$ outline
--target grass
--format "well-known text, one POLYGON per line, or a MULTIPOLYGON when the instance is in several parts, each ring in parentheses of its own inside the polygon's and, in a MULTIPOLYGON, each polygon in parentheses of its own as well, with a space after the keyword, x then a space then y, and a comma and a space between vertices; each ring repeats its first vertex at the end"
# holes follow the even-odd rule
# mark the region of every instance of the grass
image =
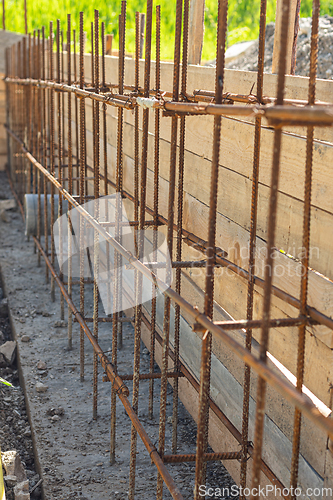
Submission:
MULTIPOLYGON (((100 12, 100 20, 106 23, 106 33, 114 33, 114 48, 118 43, 118 16, 120 12, 120 0, 101 0, 97 2, 89 0, 38 0, 27 0, 28 22, 28 31, 31 32, 45 26, 48 34, 49 24, 52 19, 55 28, 56 19, 60 19, 62 28, 65 32, 67 28, 67 13, 71 13, 72 19, 72 28, 78 31, 79 27, 79 12, 83 10, 85 21, 84 28, 87 33, 88 44, 86 48, 89 52, 91 28, 90 24, 94 17, 94 9, 98 8, 100 12)), ((260 0, 229 0, 228 15, 228 44, 257 38, 260 6, 260 0)), ((173 59, 174 46, 175 12, 176 0, 154 0, 154 11, 157 4, 161 4, 161 59, 173 59)), ((205 15, 205 32, 202 59, 204 61, 215 59, 217 8, 217 0, 206 0, 205 15)), ((6 0, 6 28, 13 31, 24 32, 24 0, 6 0)), ((134 53, 135 27, 135 11, 146 12, 146 0, 128 0, 127 10, 126 51, 130 53, 134 53)), ((267 0, 267 22, 274 21, 276 0, 267 0)), ((311 15, 312 4, 311 0, 302 0, 301 7, 301 17, 307 17, 311 15)), ((326 14, 333 15, 333 2, 329 0, 321 0, 321 15, 326 14)), ((155 32, 154 28, 155 16, 153 16, 153 36, 152 50, 155 54, 155 32)))

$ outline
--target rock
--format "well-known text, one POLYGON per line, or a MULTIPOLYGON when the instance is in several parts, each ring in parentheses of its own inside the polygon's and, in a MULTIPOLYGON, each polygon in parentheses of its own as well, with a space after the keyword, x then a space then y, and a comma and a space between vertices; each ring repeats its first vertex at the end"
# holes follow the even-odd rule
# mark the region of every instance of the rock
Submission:
POLYGON ((30 481, 26 480, 17 484, 14 488, 14 499, 17 500, 30 500, 29 487, 29 482, 30 481))
POLYGON ((4 298, 0 300, 0 318, 6 318, 8 315, 8 299, 6 298, 4 298))
POLYGON ((40 382, 39 382, 37 383, 36 383, 35 387, 37 392, 39 393, 43 393, 47 391, 48 390, 48 386, 47 385, 40 382))
POLYGON ((7 363, 4 356, 0 353, 0 368, 4 368, 7 367, 7 363))
POLYGON ((4 476, 4 478, 5 481, 7 486, 11 488, 14 487, 17 483, 17 477, 13 475, 8 475, 4 476))
POLYGON ((55 415, 50 418, 50 419, 52 422, 56 422, 60 420, 60 416, 59 415, 55 415))
POLYGON ((10 218, 6 211, 7 210, 0 210, 0 217, 3 222, 8 223, 10 222, 10 218))
POLYGON ((53 416, 57 415, 59 416, 63 416, 65 412, 63 407, 59 407, 57 408, 51 408, 46 411, 46 414, 49 416, 53 416))
POLYGON ((12 450, 5 452, 1 452, 2 464, 5 469, 7 476, 16 476, 18 482, 25 481, 27 478, 26 473, 21 462, 20 456, 16 450, 12 450))
POLYGON ((41 361, 40 360, 37 364, 37 369, 40 370, 46 370, 47 368, 47 366, 45 362, 41 361))
POLYGON ((59 320, 55 322, 54 325, 55 328, 62 328, 67 326, 67 322, 66 322, 62 320, 59 320))
POLYGON ((30 337, 28 335, 24 335, 21 337, 21 341, 24 342, 28 342, 30 341, 30 337))
POLYGON ((8 199, 4 200, 0 200, 0 211, 3 210, 8 210, 16 208, 16 203, 15 199, 8 199))
POLYGON ((14 341, 8 341, 1 345, 0 348, 0 352, 4 357, 8 365, 10 365, 14 362, 15 358, 16 350, 16 342, 14 341))

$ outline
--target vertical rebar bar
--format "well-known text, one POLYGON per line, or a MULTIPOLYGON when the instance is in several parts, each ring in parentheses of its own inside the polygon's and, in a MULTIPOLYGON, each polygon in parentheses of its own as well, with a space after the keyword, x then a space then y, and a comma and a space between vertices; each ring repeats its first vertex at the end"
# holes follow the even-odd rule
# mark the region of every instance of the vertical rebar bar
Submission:
MULTIPOLYGON (((32 116, 32 85, 28 85, 28 93, 27 108, 28 116, 27 120, 28 122, 27 141, 29 149, 31 151, 32 143, 32 128, 31 124, 32 116)), ((29 34, 28 39, 28 76, 32 79, 32 45, 31 34, 29 34)), ((27 193, 31 193, 31 179, 32 167, 30 162, 28 162, 27 169, 27 193)))
MULTIPOLYGON (((22 105, 22 114, 26 116, 24 116, 24 128, 22 132, 23 140, 26 145, 27 143, 27 139, 28 117, 28 89, 26 85, 24 88, 24 95, 22 105)), ((27 78, 28 75, 27 70, 27 39, 25 36, 23 39, 23 78, 27 78)), ((23 165, 24 170, 22 180, 22 192, 23 196, 26 192, 27 186, 27 173, 28 163, 25 158, 23 165)), ((8 150, 9 152, 9 147, 8 150)))
MULTIPOLYGON (((38 161, 41 161, 41 136, 42 132, 41 128, 41 108, 40 104, 41 98, 41 90, 37 88, 36 92, 37 102, 37 146, 36 157, 38 161)), ((41 174, 39 170, 36 172, 37 178, 37 197, 38 195, 37 204, 37 238, 40 243, 41 236, 41 174)), ((37 39, 37 54, 36 77, 39 81, 41 77, 41 67, 40 54, 41 50, 40 35, 40 30, 38 30, 37 39)), ((38 250, 38 267, 42 266, 41 265, 41 254, 38 250)))
MULTIPOLYGON (((255 274, 255 259, 256 243, 257 221, 258 195, 259 171, 261 128, 261 117, 257 116, 255 122, 252 186, 251 210, 250 229, 249 260, 249 271, 247 301, 247 320, 253 320, 253 315, 254 280, 255 274)), ((246 485, 247 477, 248 449, 249 404, 250 400, 250 393, 251 371, 249 366, 245 364, 244 371, 243 400, 242 427, 242 454, 240 476, 240 484, 243 492, 246 485)), ((261 0, 258 60, 257 85, 257 98, 260 104, 262 100, 263 86, 264 58, 265 46, 266 10, 267 0, 261 0)), ((247 349, 251 352, 252 336, 252 329, 247 327, 245 343, 247 349)), ((241 499, 245 498, 243 493, 240 495, 241 499)))
MULTIPOLYGON (((158 236, 157 232, 159 194, 159 156, 160 134, 160 109, 155 109, 155 126, 154 149, 154 185, 153 216, 154 220, 153 245, 153 260, 157 262, 157 244, 158 236)), ((152 284, 151 318, 150 360, 150 374, 154 373, 155 355, 155 339, 156 317, 156 298, 157 288, 155 284, 152 284)), ((161 18, 159 4, 156 8, 156 52, 155 75, 155 89, 158 96, 160 89, 160 24, 161 18)), ((149 418, 153 419, 154 384, 154 380, 152 377, 149 383, 149 390, 148 413, 149 418)))
MULTIPOLYGON (((43 88, 42 93, 42 103, 43 125, 43 165, 46 169, 48 167, 47 162, 47 125, 46 102, 46 94, 47 92, 45 88, 43 88)), ((43 209, 44 213, 44 248, 47 255, 48 253, 49 246, 48 237, 48 210, 47 195, 48 197, 47 180, 44 175, 43 181, 44 203, 43 209)), ((45 80, 46 78, 46 62, 45 55, 46 51, 45 38, 45 28, 43 25, 42 30, 42 79, 45 80)), ((49 280, 49 272, 48 267, 49 266, 45 265, 45 270, 46 284, 49 280)))
MULTIPOLYGON (((63 186, 63 105, 63 93, 57 92, 57 139, 58 161, 58 175, 59 183, 63 186)), ((62 39, 60 27, 60 20, 57 18, 57 33, 56 37, 57 55, 57 75, 56 80, 59 84, 61 81, 61 71, 62 43, 62 39)), ((59 228, 59 247, 60 261, 63 261, 63 247, 62 224, 63 203, 62 205, 63 198, 61 193, 59 191, 58 198, 58 211, 60 219, 59 228)), ((61 320, 64 320, 64 299, 63 294, 60 294, 60 314, 61 320)), ((63 281, 63 274, 60 268, 59 276, 61 281, 63 281)))
MULTIPOLYGON (((85 101, 82 97, 80 100, 80 184, 79 188, 80 204, 84 204, 85 188, 86 153, 86 134, 85 111, 85 101)), ((85 223, 84 218, 80 215, 80 313, 84 318, 84 259, 85 255, 84 248, 84 242, 85 238, 84 234, 85 228, 85 223)), ((84 87, 84 43, 83 12, 80 12, 80 31, 79 35, 80 41, 79 77, 79 85, 82 90, 84 87)), ((80 327, 80 378, 82 382, 84 379, 84 331, 82 327, 80 327)))
MULTIPOLYGON (((72 176, 73 178, 72 159, 72 97, 71 93, 67 93, 67 115, 68 123, 67 127, 68 159, 68 191, 71 196, 73 192, 73 183, 72 176)), ((68 294, 71 299, 72 296, 72 228, 70 216, 71 206, 69 202, 68 207, 68 294)), ((71 16, 69 13, 67 16, 67 84, 71 86, 71 16)), ((72 350, 72 312, 70 306, 68 306, 68 349, 72 350)))
MULTIPOLYGON (((117 133, 117 153, 116 176, 116 192, 122 196, 123 192, 123 130, 124 112, 123 108, 118 108, 117 133)), ((125 51, 126 27, 126 3, 122 2, 122 10, 119 19, 119 31, 120 35, 119 42, 119 56, 118 60, 119 66, 118 70, 119 76, 119 93, 123 95, 124 89, 124 73, 125 51)), ((122 256, 117 254, 116 259, 117 263, 116 268, 116 287, 117 291, 115 298, 117 305, 116 319, 117 323, 118 349, 122 349, 123 345, 122 324, 119 320, 122 315, 122 256)), ((121 229, 116 227, 116 236, 120 242, 122 241, 121 234, 121 229)), ((117 216, 116 214, 117 223, 122 220, 122 214, 117 209, 117 216)))
MULTIPOLYGON (((36 156, 37 147, 36 118, 37 114, 38 102, 36 94, 36 89, 34 85, 32 87, 32 152, 33 156, 36 156)), ((36 60, 36 29, 33 33, 32 54, 32 78, 36 78, 37 61, 36 60)), ((36 194, 36 177, 37 173, 35 165, 33 166, 33 170, 32 189, 33 194, 36 194)), ((36 254, 36 245, 34 245, 34 251, 36 254)))
MULTIPOLYGON (((134 344, 133 381, 133 388, 132 405, 135 412, 138 413, 139 380, 140 370, 140 351, 141 333, 142 311, 141 299, 142 295, 142 275, 135 271, 135 321, 134 344)), ((137 241, 138 245, 138 257, 142 258, 144 251, 144 246, 143 231, 145 219, 146 197, 147 169, 148 139, 149 109, 143 109, 142 143, 140 187, 140 195, 139 228, 137 241)), ((151 61, 151 43, 152 21, 152 14, 153 4, 152 0, 147 0, 147 14, 146 35, 145 58, 144 89, 144 96, 149 98, 151 61)), ((135 495, 136 454, 137 446, 137 433, 133 424, 131 430, 130 466, 129 483, 129 500, 133 500, 135 495)))
MULTIPOLYGON (((118 355, 119 313, 119 296, 122 292, 119 287, 120 272, 119 274, 120 262, 120 255, 114 250, 114 281, 112 329, 112 363, 117 369, 118 355)), ((122 0, 121 9, 121 14, 119 17, 119 58, 118 62, 119 66, 118 73, 118 77, 119 93, 123 94, 124 77, 125 41, 126 11, 126 2, 122 0)), ((123 142, 123 110, 118 109, 117 138, 116 178, 116 194, 122 193, 123 179, 123 142)), ((115 459, 116 437, 116 392, 112 386, 111 393, 111 420, 110 425, 111 429, 110 436, 110 463, 114 465, 115 459)), ((119 199, 116 200, 116 207, 115 234, 119 239, 121 235, 119 225, 121 219, 121 207, 119 207, 119 199)))
MULTIPOLYGON (((94 214, 95 220, 99 221, 99 201, 100 179, 100 130, 99 107, 99 103, 97 100, 95 106, 95 130, 94 141, 95 145, 94 166, 94 196, 95 200, 94 205, 94 214)), ((93 333, 97 341, 98 339, 98 302, 99 298, 98 285, 99 263, 99 234, 96 229, 94 232, 94 278, 93 301, 93 333)), ((94 66, 95 72, 94 78, 95 88, 95 93, 99 94, 99 11, 95 9, 94 30, 95 54, 95 62, 94 66)), ((93 363, 93 418, 97 420, 98 379, 98 357, 96 352, 94 350, 93 363)))
MULTIPOLYGON (((203 336, 202 341, 200 379, 198 424, 197 435, 196 466, 195 487, 194 496, 195 500, 199 500, 199 486, 206 483, 206 463, 203 459, 203 454, 206 453, 208 441, 209 411, 210 381, 211 359, 212 337, 210 332, 206 331, 203 336)), ((208 317, 213 318, 214 280, 214 273, 216 241, 216 220, 218 185, 218 178, 220 147, 221 123, 221 116, 215 116, 214 121, 213 144, 213 153, 211 169, 211 176, 208 229, 208 241, 204 308, 204 312, 208 317)), ((218 10, 217 43, 216 69, 215 80, 215 102, 219 105, 222 101, 224 78, 225 49, 227 26, 227 22, 228 0, 220 0, 218 10)))
MULTIPOLYGON (((50 133, 50 172, 53 176, 55 175, 54 152, 54 90, 50 88, 49 92, 50 116, 50 123, 49 127, 50 133)), ((54 232, 53 233, 54 219, 54 186, 51 182, 51 207, 50 205, 51 215, 50 219, 51 225, 51 262, 54 267, 55 257, 54 232)), ((52 82, 53 78, 53 24, 54 23, 50 22, 49 47, 49 80, 52 82)), ((51 275, 51 297, 52 301, 55 301, 55 281, 53 275, 51 275)))
MULTIPOLYGON (((78 107, 78 99, 75 94, 75 140, 76 150, 75 148, 76 156, 76 175, 77 179, 76 186, 76 193, 78 196, 80 189, 80 182, 79 177, 80 173, 79 160, 79 130, 78 107)), ((74 76, 74 81, 77 86, 77 71, 76 48, 76 30, 73 30, 73 54, 74 76)))
MULTIPOLYGON (((267 254, 265 266, 265 283, 263 305, 263 324, 261 333, 260 352, 260 359, 263 363, 267 363, 267 355, 269 335, 269 327, 272 283, 273 273, 274 246, 276 221, 278 186, 280 165, 281 142, 282 136, 282 127, 275 127, 274 137, 272 171, 268 220, 267 241, 267 254)), ((260 469, 263 439, 265 408, 266 381, 259 376, 257 386, 256 411, 254 441, 253 470, 252 483, 253 493, 252 497, 257 497, 258 488, 260 479, 260 469)), ((286 54, 287 46, 284 42, 287 38, 289 20, 290 0, 283 0, 282 9, 281 38, 279 61, 277 94, 276 105, 283 105, 286 65, 286 54)))
MULTIPOLYGON (((182 261, 182 239, 183 217, 183 204, 184 194, 183 190, 184 182, 184 166, 185 144, 186 118, 184 114, 180 119, 180 135, 179 158, 178 193, 177 222, 176 261, 182 261)), ((182 98, 186 100, 187 86, 188 47, 188 30, 189 8, 189 0, 184 0, 183 29, 183 47, 182 70, 182 77, 181 90, 182 98)), ((172 424, 173 428, 172 433, 172 453, 177 454, 177 438, 178 416, 179 378, 175 378, 173 384, 173 409, 172 424)), ((174 371, 179 372, 179 354, 180 332, 180 306, 176 303, 175 308, 174 352, 174 371)), ((181 268, 176 268, 176 283, 175 290, 180 296, 181 292, 181 268)))
MULTIPOLYGON (((104 102, 102 106, 103 114, 103 160, 104 182, 104 196, 108 196, 108 156, 107 151, 108 147, 107 136, 107 106, 104 102)), ((105 24, 106 23, 102 22, 101 37, 102 61, 102 84, 103 92, 105 92, 106 82, 105 55, 106 40, 105 31, 105 24)), ((111 312, 111 284, 109 279, 107 285, 107 310, 111 312)), ((110 247, 109 243, 106 243, 106 267, 108 275, 110 271, 110 247)), ((105 204, 105 213, 108 221, 108 202, 106 199, 105 204)))
MULTIPOLYGON (((169 297, 165 297, 164 306, 163 335, 161 373, 160 414, 159 417, 159 431, 158 450, 161 457, 164 455, 165 441, 166 418, 167 378, 168 367, 169 347, 170 321, 170 309, 171 305, 169 297)), ((171 135, 169 185, 168 210, 167 239, 168 252, 171 262, 173 259, 173 237, 174 215, 175 190, 177 149, 177 138, 178 116, 172 116, 171 121, 171 135)), ((182 21, 182 0, 177 0, 176 9, 175 43, 174 56, 173 89, 173 101, 179 101, 179 95, 180 63, 181 41, 182 21)), ((163 495, 163 481, 162 476, 158 472, 156 496, 157 500, 161 500, 163 495)), ((166 279, 171 281, 172 268, 167 268, 166 279)), ((149 43, 146 36, 146 44, 149 43)))
MULTIPOLYGON (((138 222, 139 216, 139 149, 139 109, 136 105, 134 112, 134 180, 134 220, 138 222)), ((140 58, 140 13, 136 11, 135 51, 135 73, 134 80, 135 92, 138 92, 139 88, 139 70, 140 66, 139 62, 140 58)), ((136 252, 138 252, 137 243, 137 234, 135 234, 135 238, 136 252)))
MULTIPOLYGON (((307 312, 307 305, 308 285, 310 258, 310 237, 311 203, 312 179, 314 126, 307 126, 307 132, 305 178, 304 199, 302 250, 302 268, 300 298, 300 316, 306 316, 307 312)), ((308 105, 312 107, 315 103, 316 80, 318 53, 318 34, 319 24, 320 0, 313 0, 311 43, 310 60, 310 72, 308 98, 308 105)), ((296 408, 294 419, 293 442, 291 468, 291 477, 290 482, 292 499, 296 498, 295 491, 297 487, 300 448, 301 426, 302 412, 296 408)), ((296 388, 301 394, 304 380, 305 348, 306 332, 306 327, 304 325, 299 327, 299 334, 297 360, 297 379, 296 388)))

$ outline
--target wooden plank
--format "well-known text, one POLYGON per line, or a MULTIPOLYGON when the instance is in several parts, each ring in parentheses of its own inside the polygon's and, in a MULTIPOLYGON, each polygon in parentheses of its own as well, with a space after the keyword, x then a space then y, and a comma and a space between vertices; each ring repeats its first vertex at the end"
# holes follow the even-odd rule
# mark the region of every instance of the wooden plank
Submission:
MULTIPOLYGON (((294 40, 295 24, 296 14, 297 0, 291 0, 289 4, 289 18, 287 39, 283 39, 282 43, 287 45, 286 60, 286 74, 291 74, 292 56, 292 52, 294 40)), ((279 61, 280 54, 281 50, 281 42, 282 20, 282 14, 283 0, 277 0, 276 5, 276 18, 274 38, 273 58, 272 63, 272 73, 278 73, 279 61)))
POLYGON ((106 34, 106 55, 110 55, 112 54, 112 50, 113 34, 106 34))
POLYGON ((7 162, 8 159, 7 154, 0 154, 0 171, 4 171, 5 170, 5 166, 7 162))
POLYGON ((190 4, 189 17, 189 37, 188 64, 196 65, 200 65, 201 61, 201 57, 203 44, 204 32, 204 20, 205 4, 205 0, 191 0, 190 4))

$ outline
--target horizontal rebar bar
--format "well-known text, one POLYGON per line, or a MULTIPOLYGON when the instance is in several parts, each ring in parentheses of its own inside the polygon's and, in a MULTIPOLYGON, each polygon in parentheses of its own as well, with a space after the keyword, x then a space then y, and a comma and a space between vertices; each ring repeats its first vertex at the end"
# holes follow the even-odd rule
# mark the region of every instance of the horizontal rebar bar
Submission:
MULTIPOLYGON (((205 453, 203 456, 203 460, 206 461, 232 460, 239 460, 243 454, 240 450, 236 452, 231 452, 209 453, 205 453)), ((196 458, 196 454, 185 454, 183 455, 174 454, 170 455, 163 455, 163 462, 173 464, 185 462, 195 462, 196 458)))
MULTIPOLYGON (((170 113, 193 115, 200 115, 205 114, 219 116, 245 116, 249 117, 264 116, 273 126, 277 122, 281 122, 296 126, 301 125, 305 125, 328 126, 333 124, 333 105, 329 104, 326 106, 321 105, 305 106, 304 107, 298 106, 283 105, 267 106, 259 104, 251 104, 247 106, 236 105, 232 106, 225 104, 206 103, 170 102, 156 99, 153 101, 148 97, 149 106, 154 109, 163 109, 165 112, 170 113)), ((143 101, 137 101, 136 97, 129 95, 108 96, 65 84, 51 81, 38 80, 29 78, 25 79, 5 77, 5 83, 11 83, 29 85, 35 85, 39 87, 74 93, 78 98, 87 98, 110 105, 130 110, 143 101)))
MULTIPOLYGON (((214 324, 226 330, 244 329, 249 328, 254 329, 262 327, 263 320, 256 319, 258 320, 245 320, 223 321, 215 321, 214 324)), ((270 327, 288 327, 304 325, 316 325, 320 324, 316 321, 306 317, 300 317, 296 318, 292 318, 270 319, 270 327)), ((192 326, 193 331, 200 332, 204 331, 203 327, 200 324, 196 323, 192 326)))

